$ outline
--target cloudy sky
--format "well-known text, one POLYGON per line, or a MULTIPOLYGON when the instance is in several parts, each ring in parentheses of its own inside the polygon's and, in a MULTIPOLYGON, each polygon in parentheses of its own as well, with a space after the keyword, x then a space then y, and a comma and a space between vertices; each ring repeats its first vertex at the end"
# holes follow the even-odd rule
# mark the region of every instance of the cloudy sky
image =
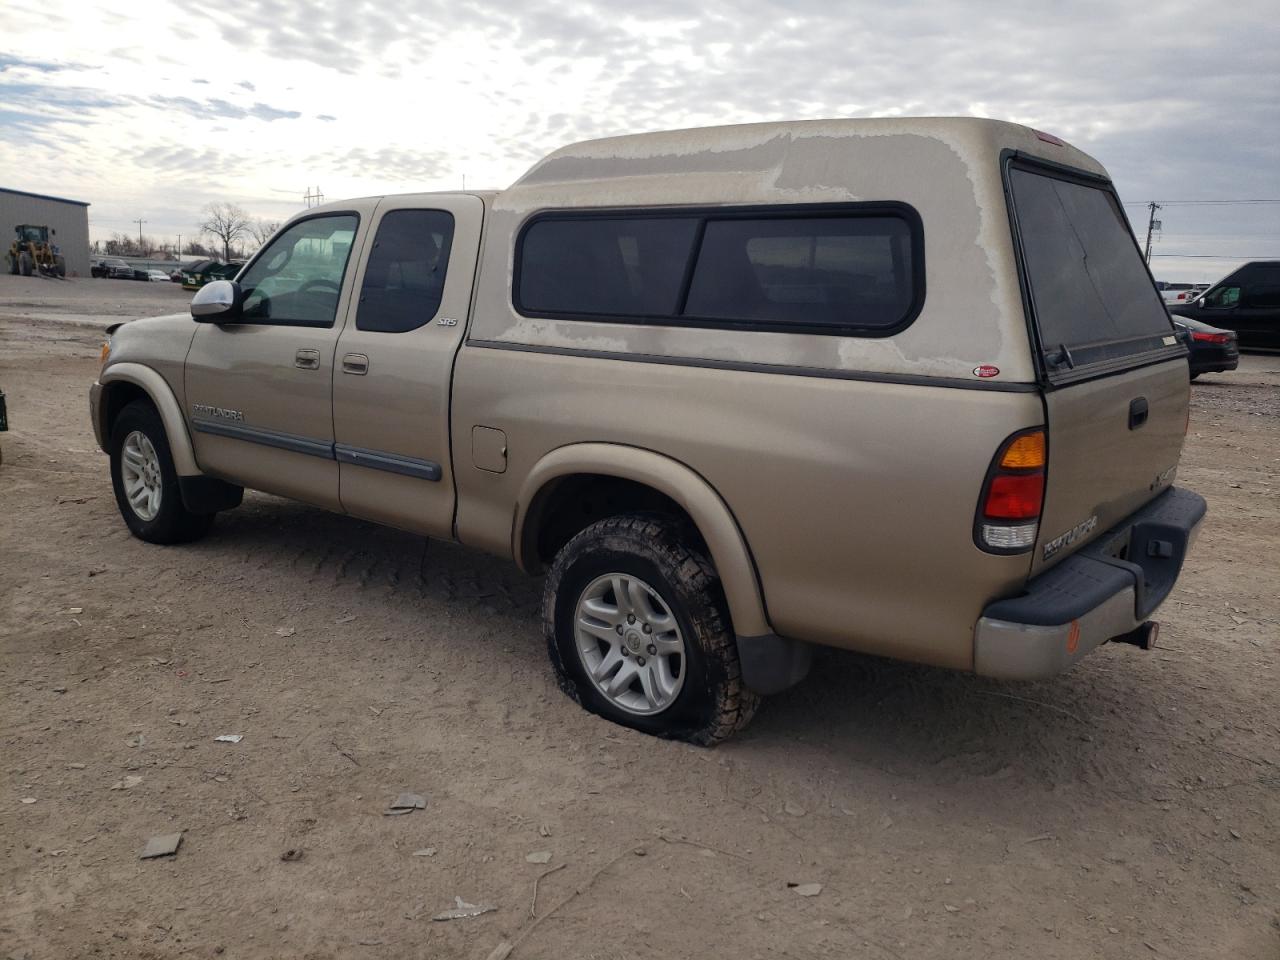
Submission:
MULTIPOLYGON (((327 198, 395 191, 506 186, 544 152, 573 140, 629 132, 718 123, 839 116, 981 115, 1023 122, 1063 136, 1107 165, 1133 218, 1145 230, 1144 200, 1280 200, 1280 23, 1274 0, 1222 4, 1155 2, 873 3, 832 0, 343 0, 238 0, 233 3, 133 6, 70 0, 42 0, 37 9, 8 3, 0 14, 0 185, 88 200, 93 237, 142 228, 162 242, 192 236, 205 202, 231 199, 261 218, 282 219, 302 207, 305 189, 319 185, 327 198)), ((1154 261, 1157 277, 1209 280, 1223 274, 1233 262, 1213 257, 1280 257, 1280 203, 1242 205, 1168 205, 1156 253, 1168 255, 1154 261)))

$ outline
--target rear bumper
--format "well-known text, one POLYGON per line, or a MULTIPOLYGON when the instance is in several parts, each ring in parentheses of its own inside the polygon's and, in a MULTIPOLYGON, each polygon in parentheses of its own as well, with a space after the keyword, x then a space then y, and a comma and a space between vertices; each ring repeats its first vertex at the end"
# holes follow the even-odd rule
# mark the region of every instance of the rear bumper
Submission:
POLYGON ((1084 548, 1028 583, 1023 594, 989 604, 975 626, 975 673, 1010 679, 1041 679, 1060 673, 1107 640, 1130 632, 1147 620, 1172 589, 1207 508, 1204 499, 1191 491, 1171 488, 1084 548))
POLYGON ((1189 369, 1192 374, 1229 371, 1237 369, 1239 361, 1239 352, 1237 344, 1234 340, 1228 345, 1212 349, 1203 349, 1192 352, 1189 358, 1189 369))

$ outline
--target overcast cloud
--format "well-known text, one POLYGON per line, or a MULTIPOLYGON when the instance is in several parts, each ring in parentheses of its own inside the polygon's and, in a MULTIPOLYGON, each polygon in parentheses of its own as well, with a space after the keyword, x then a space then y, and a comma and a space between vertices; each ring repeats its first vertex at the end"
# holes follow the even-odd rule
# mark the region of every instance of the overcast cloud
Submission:
MULTIPOLYGON (((1126 202, 1160 199, 1280 199, 1280 22, 1273 2, 1233 2, 1228 10, 1199 3, 841 3, 830 0, 632 0, 622 3, 527 0, 406 0, 344 4, 243 0, 187 17, 177 8, 130 13, 117 6, 52 0, 38 18, 11 4, 0 15, 0 185, 88 200, 94 237, 105 237, 143 216, 146 232, 162 240, 192 235, 200 207, 212 199, 233 199, 260 216, 278 220, 298 210, 307 187, 321 186, 327 198, 424 188, 504 187, 547 150, 581 138, 703 124, 817 117, 962 114, 1006 118, 1053 132, 1096 156, 1109 168, 1126 202)), ((1157 253, 1280 256, 1280 204, 1231 207, 1167 206, 1157 253)), ((1174 279, 1213 279, 1231 265, 1222 260, 1157 259, 1156 273, 1174 279)), ((1130 215, 1145 226, 1145 210, 1131 205, 1130 215)))

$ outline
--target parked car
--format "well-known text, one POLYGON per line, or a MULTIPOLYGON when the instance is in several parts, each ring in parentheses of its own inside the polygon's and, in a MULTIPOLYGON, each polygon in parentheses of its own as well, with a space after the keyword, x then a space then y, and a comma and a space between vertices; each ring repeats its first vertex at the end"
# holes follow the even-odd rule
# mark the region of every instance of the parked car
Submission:
POLYGON ((1280 348, 1280 261, 1255 261, 1246 264, 1215 284, 1195 300, 1168 305, 1171 313, 1235 332, 1241 348, 1280 348))
POLYGON ((1157 288, 1161 293, 1163 300, 1167 303, 1172 303, 1185 298, 1195 285, 1190 283, 1157 281, 1157 288))
POLYGON ((195 540, 250 487, 492 552, 546 576, 541 620, 560 687, 592 712, 647 732, 708 745, 748 721, 759 699, 803 678, 815 643, 1007 678, 1052 677, 1110 639, 1150 647, 1153 613, 1173 587, 1206 501, 1174 486, 1189 404, 1186 352, 1152 283, 1105 168, 1055 137, 990 119, 893 119, 754 124, 641 135, 576 144, 553 153, 503 193, 438 193, 356 199, 309 209, 288 222, 238 275, 198 290, 189 314, 113 325, 89 408, 125 526, 154 544, 195 540))
POLYGON ((91 276, 99 278, 115 278, 132 279, 132 268, 122 260, 115 258, 105 258, 91 264, 91 276))
POLYGON ((221 279, 229 279, 235 276, 243 265, 243 261, 233 261, 225 264, 215 260, 203 260, 191 265, 184 270, 182 284, 184 289, 195 290, 214 280, 221 279))
POLYGON ((164 271, 157 269, 151 269, 148 271, 148 277, 150 281, 157 282, 169 282, 170 278, 164 271))
POLYGON ((171 282, 182 283, 184 279, 182 268, 175 268, 168 276, 168 278, 171 282))
POLYGON ((1184 336, 1190 350, 1189 360, 1190 378, 1195 381, 1202 373, 1236 370, 1240 358, 1236 332, 1217 328, 1186 317, 1173 316, 1173 323, 1184 336))

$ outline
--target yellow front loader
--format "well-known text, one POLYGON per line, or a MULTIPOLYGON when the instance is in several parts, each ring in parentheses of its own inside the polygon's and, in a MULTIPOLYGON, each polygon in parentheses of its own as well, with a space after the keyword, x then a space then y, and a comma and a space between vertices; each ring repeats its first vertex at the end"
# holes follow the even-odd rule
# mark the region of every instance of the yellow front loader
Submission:
POLYGON ((11 243, 7 256, 10 274, 29 276, 37 273, 47 276, 66 277, 66 263, 57 246, 49 238, 57 232, 46 226, 23 224, 15 226, 15 240, 11 243))

